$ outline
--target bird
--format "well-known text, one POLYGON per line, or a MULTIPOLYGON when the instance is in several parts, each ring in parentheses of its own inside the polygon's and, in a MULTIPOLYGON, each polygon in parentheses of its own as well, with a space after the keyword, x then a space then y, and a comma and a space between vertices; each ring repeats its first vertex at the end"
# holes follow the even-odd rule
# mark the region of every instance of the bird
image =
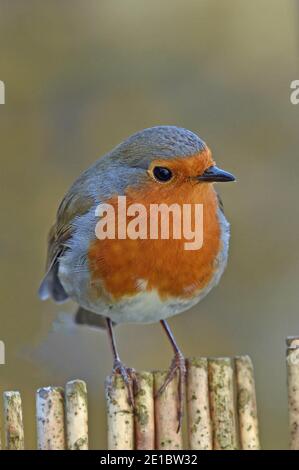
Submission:
MULTIPOLYGON (((135 372, 121 361, 116 344, 114 326, 123 323, 151 323, 160 322, 171 344, 174 355, 164 383, 158 393, 162 393, 174 377, 178 377, 178 430, 182 423, 186 375, 185 360, 166 319, 188 310, 203 299, 219 281, 227 264, 230 233, 230 226, 224 214, 222 201, 215 189, 215 183, 235 181, 234 175, 219 168, 214 161, 210 148, 197 134, 180 127, 164 125, 144 129, 132 135, 99 159, 79 176, 67 192, 58 208, 56 220, 49 233, 46 272, 39 289, 39 297, 43 300, 51 298, 58 303, 71 299, 77 303, 78 309, 74 317, 77 324, 106 328, 113 355, 113 367, 111 377, 118 373, 122 376, 128 391, 128 400, 134 408, 135 372), (174 237, 174 226, 167 237, 162 239, 160 224, 157 238, 136 236, 132 238, 116 235, 112 237, 97 237, 96 230, 100 218, 96 216, 98 206, 113 207, 120 218, 118 203, 120 197, 124 197, 131 205, 148 209, 151 205, 183 208, 188 205, 202 207, 202 244, 195 249, 186 249, 186 236, 174 237)), ((194 213, 190 220, 194 226, 198 220, 194 213)), ((132 219, 132 214, 124 220, 125 227, 132 219)), ((149 221, 147 212, 142 221, 149 221)))

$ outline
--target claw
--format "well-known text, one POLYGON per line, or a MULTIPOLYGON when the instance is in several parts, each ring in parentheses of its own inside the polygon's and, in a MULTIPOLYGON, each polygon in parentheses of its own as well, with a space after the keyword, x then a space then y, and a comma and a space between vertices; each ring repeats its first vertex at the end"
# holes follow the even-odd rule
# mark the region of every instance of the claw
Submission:
POLYGON ((128 395, 128 402, 134 411, 135 409, 134 390, 139 390, 139 385, 136 374, 135 370, 131 368, 126 367, 119 359, 115 359, 112 371, 110 378, 110 385, 109 383, 110 393, 112 390, 112 379, 115 374, 117 374, 121 376, 124 382, 127 389, 128 395))
POLYGON ((173 359, 165 380, 163 384, 157 392, 156 396, 160 396, 164 392, 166 388, 169 384, 175 377, 178 371, 178 411, 177 409, 178 424, 177 433, 179 432, 182 426, 182 422, 184 413, 184 403, 185 391, 186 373, 186 369, 185 360, 181 352, 177 352, 173 359))

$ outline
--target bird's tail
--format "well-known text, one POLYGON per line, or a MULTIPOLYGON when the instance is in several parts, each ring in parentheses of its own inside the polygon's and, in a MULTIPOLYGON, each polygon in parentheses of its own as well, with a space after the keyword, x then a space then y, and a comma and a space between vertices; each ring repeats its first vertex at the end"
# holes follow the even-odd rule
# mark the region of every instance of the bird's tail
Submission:
POLYGON ((86 326, 91 328, 100 329, 106 329, 106 317, 87 310, 81 307, 80 306, 75 314, 63 313, 65 312, 60 313, 53 323, 52 327, 53 331, 62 331, 68 334, 73 334, 82 326, 86 326))
POLYGON ((102 328, 100 329, 106 328, 106 317, 103 316, 90 311, 85 309, 81 307, 79 307, 74 317, 74 320, 75 324, 80 325, 84 325, 97 328, 102 328))

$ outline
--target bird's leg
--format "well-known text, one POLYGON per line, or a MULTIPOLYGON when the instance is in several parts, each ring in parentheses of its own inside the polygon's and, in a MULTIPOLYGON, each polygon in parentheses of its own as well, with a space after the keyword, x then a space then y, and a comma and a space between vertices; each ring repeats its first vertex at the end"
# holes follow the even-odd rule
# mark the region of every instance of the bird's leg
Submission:
POLYGON ((178 372, 178 426, 177 433, 181 429, 184 407, 185 388, 186 374, 186 370, 185 361, 184 357, 177 344, 174 337, 168 324, 165 320, 161 320, 160 322, 170 341, 175 354, 168 372, 164 383, 158 391, 157 394, 159 396, 165 390, 168 385, 174 378, 178 372))
POLYGON ((114 360, 113 364, 113 368, 110 383, 110 393, 112 390, 112 378, 114 374, 119 374, 123 379, 128 392, 128 401, 130 405, 134 409, 134 385, 138 390, 138 386, 136 376, 134 369, 128 368, 121 361, 117 350, 112 321, 108 318, 106 319, 107 325, 107 329, 114 360))

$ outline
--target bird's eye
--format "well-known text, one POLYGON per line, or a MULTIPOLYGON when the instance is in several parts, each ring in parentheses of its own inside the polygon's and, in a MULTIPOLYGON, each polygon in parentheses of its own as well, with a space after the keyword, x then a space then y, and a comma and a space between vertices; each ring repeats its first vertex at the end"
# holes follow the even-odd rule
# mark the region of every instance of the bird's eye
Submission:
POLYGON ((165 167, 156 166, 153 170, 153 174, 156 180, 157 180, 160 182, 165 182, 169 181, 172 177, 172 171, 165 167))

